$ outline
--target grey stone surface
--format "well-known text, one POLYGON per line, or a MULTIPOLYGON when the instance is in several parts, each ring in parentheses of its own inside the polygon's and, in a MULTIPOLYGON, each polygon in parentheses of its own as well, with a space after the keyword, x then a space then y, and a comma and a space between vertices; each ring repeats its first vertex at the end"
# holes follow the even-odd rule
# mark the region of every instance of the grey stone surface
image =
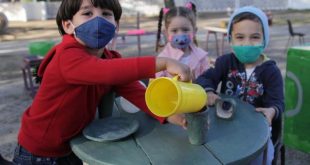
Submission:
POLYGON ((136 120, 123 117, 108 117, 110 118, 106 118, 95 120, 86 127, 83 131, 83 135, 88 139, 100 142, 116 141, 128 136, 133 133, 138 129, 139 125, 139 124, 136 120))

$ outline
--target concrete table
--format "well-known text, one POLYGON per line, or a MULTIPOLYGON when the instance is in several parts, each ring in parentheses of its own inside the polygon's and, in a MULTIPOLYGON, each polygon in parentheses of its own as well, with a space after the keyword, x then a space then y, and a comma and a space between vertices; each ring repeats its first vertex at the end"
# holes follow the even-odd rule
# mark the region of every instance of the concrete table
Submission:
POLYGON ((138 120, 140 124, 138 131, 132 135, 119 141, 101 143, 99 142, 91 141, 80 135, 71 141, 72 151, 85 162, 91 165, 102 164, 116 164, 124 165, 128 164, 143 165, 147 164, 160 165, 167 164, 171 165, 192 164, 210 164, 214 165, 219 164, 246 164, 258 156, 265 148, 270 135, 268 123, 262 114, 255 112, 254 107, 237 100, 237 109, 233 120, 224 120, 216 117, 214 108, 209 108, 210 120, 210 128, 207 137, 207 144, 199 146, 191 145, 187 138, 187 132, 180 127, 169 124, 160 124, 155 120, 148 116, 144 112, 140 112, 133 114, 124 114, 130 118, 134 118, 138 120))

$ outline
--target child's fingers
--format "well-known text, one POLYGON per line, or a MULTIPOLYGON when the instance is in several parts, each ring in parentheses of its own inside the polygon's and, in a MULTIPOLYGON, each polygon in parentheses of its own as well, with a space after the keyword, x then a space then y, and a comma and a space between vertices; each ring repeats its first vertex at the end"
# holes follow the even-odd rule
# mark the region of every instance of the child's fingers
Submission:
POLYGON ((268 110, 267 112, 266 108, 256 108, 255 110, 258 112, 260 112, 265 116, 267 117, 268 115, 268 110))
POLYGON ((184 114, 178 114, 170 116, 167 118, 167 120, 168 122, 182 127, 183 129, 187 129, 187 122, 185 118, 184 114))
POLYGON ((269 114, 268 115, 268 110, 267 112, 265 108, 256 108, 255 110, 258 112, 262 113, 265 117, 267 120, 269 124, 270 126, 272 122, 272 120, 269 114))
POLYGON ((192 75, 190 70, 186 69, 182 71, 180 77, 180 81, 186 82, 190 82, 192 78, 192 75))
POLYGON ((262 113, 266 118, 266 113, 264 109, 262 108, 256 108, 255 110, 258 112, 262 113))
POLYGON ((213 106, 215 104, 215 100, 210 98, 209 100, 208 98, 208 103, 206 103, 210 106, 213 106))
POLYGON ((187 122, 184 115, 181 115, 181 120, 180 124, 182 127, 182 128, 186 130, 187 128, 187 122))
POLYGON ((180 64, 181 66, 181 72, 183 75, 184 76, 181 75, 181 81, 187 82, 191 81, 192 75, 190 68, 186 65, 184 64, 180 64))
POLYGON ((208 93, 208 103, 206 103, 210 106, 213 106, 214 105, 216 100, 221 98, 217 95, 213 93, 208 93))
POLYGON ((182 125, 183 129, 187 130, 187 122, 185 118, 182 120, 182 125))
POLYGON ((188 82, 192 80, 191 79, 190 76, 188 76, 185 74, 181 75, 180 76, 180 81, 184 82, 188 82))

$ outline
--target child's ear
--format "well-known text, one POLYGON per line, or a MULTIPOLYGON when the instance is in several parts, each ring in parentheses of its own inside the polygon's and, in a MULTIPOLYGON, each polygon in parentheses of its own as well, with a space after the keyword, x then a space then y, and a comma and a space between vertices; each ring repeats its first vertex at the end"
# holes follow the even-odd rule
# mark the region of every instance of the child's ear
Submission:
POLYGON ((74 33, 74 28, 70 20, 65 20, 67 21, 62 21, 62 25, 65 32, 70 35, 74 33))

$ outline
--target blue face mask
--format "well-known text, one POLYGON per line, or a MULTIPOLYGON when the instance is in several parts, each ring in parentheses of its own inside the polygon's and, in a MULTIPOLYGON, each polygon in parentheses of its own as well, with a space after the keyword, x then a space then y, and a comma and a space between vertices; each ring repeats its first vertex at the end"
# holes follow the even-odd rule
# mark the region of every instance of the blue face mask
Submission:
POLYGON ((181 49, 187 48, 190 44, 192 41, 191 37, 189 36, 191 35, 186 34, 182 34, 180 35, 173 35, 170 40, 171 44, 174 48, 181 49))
POLYGON ((113 38, 115 34, 116 27, 110 22, 103 18, 98 16, 82 24, 75 28, 75 34, 77 38, 78 38, 86 44, 89 48, 98 49, 105 47, 113 38))
POLYGON ((232 46, 234 52, 237 59, 242 63, 254 63, 259 57, 263 51, 264 49, 265 48, 261 45, 250 46, 250 45, 243 46, 235 45, 237 46, 232 46))

